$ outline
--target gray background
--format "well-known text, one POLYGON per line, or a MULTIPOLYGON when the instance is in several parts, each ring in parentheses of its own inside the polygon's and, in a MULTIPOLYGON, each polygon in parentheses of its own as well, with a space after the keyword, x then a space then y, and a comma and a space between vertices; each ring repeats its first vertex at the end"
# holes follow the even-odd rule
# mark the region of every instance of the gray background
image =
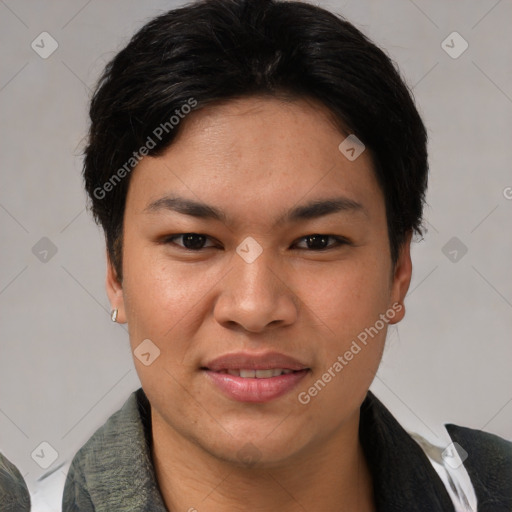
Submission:
MULTIPOLYGON (((181 3, 166 1, 59 1, 0 0, 0 100, 1 122, 0 255, 0 450, 21 469, 31 489, 45 472, 30 455, 45 440, 59 453, 49 471, 70 460, 74 453, 138 385, 125 327, 111 323, 104 285, 105 258, 102 234, 85 210, 85 195, 82 190, 80 153, 87 126, 86 108, 91 89, 104 65, 150 17, 181 3), (30 46, 42 31, 48 31, 60 46, 48 59, 42 59, 30 46), (58 252, 41 253, 49 244, 34 247, 44 236, 51 240, 58 252)), ((512 1, 351 1, 321 1, 320 5, 343 14, 392 56, 412 89, 429 131, 431 176, 426 213, 428 233, 413 249, 414 271, 405 321, 390 330, 384 359, 372 389, 406 427, 440 437, 442 423, 449 422, 489 431, 512 440, 511 332, 512 324, 512 199, 512 143, 512 37, 510 29, 512 1), (467 50, 456 60, 447 54, 441 43, 455 30, 470 44, 467 50)), ((457 39, 451 52, 461 48, 457 39)), ((66 466, 58 470, 63 478, 66 466)))

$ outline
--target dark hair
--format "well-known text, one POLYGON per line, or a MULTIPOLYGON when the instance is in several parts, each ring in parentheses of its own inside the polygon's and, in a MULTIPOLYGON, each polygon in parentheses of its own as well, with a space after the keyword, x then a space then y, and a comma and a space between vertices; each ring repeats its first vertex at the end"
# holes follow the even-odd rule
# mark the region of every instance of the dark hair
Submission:
POLYGON ((131 170, 143 155, 160 155, 174 140, 181 126, 179 119, 195 106, 199 108, 232 99, 258 95, 283 96, 316 100, 323 104, 339 123, 340 130, 355 134, 371 152, 376 175, 385 199, 389 240, 392 260, 396 262, 401 245, 410 231, 420 233, 428 170, 426 131, 409 91, 388 56, 347 21, 321 8, 302 2, 271 0, 202 0, 153 18, 135 34, 127 46, 108 63, 91 100, 90 111, 91 122, 83 169, 86 189, 91 199, 94 216, 104 229, 108 251, 120 279, 122 274, 122 239, 124 211, 131 170))

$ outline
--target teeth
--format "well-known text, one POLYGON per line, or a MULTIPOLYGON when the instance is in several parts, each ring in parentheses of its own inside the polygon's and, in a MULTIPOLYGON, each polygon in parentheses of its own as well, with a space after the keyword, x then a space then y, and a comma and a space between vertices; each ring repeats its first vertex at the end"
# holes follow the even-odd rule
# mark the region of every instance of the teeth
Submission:
POLYGON ((230 375, 237 376, 244 378, 269 378, 278 376, 282 374, 288 374, 293 372, 293 370, 287 369, 281 369, 276 368, 276 369, 257 370, 249 369, 242 369, 238 370, 234 369, 224 370, 219 373, 226 373, 230 375))

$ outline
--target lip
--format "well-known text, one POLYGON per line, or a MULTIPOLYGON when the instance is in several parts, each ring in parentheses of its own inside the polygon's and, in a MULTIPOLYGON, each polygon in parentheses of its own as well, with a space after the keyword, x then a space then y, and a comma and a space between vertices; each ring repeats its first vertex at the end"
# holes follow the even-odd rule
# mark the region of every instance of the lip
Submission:
POLYGON ((228 397, 236 401, 258 403, 271 401, 290 392, 306 375, 310 369, 293 357, 275 352, 269 352, 261 354, 252 354, 245 352, 238 352, 221 356, 211 361, 201 368, 209 380, 222 392, 228 397), (256 370, 276 369, 276 368, 294 370, 292 373, 266 378, 244 378, 220 372, 224 370, 249 369, 256 370))
POLYGON ((237 401, 258 403, 267 402, 275 399, 286 394, 296 387, 309 371, 309 369, 298 370, 292 373, 266 378, 244 378, 227 374, 204 369, 206 376, 228 397, 237 401))
POLYGON ((203 365, 202 369, 210 370, 214 372, 218 372, 224 370, 248 369, 257 370, 273 369, 277 368, 288 369, 295 371, 307 369, 307 366, 294 358, 278 352, 254 353, 240 352, 222 355, 203 365))

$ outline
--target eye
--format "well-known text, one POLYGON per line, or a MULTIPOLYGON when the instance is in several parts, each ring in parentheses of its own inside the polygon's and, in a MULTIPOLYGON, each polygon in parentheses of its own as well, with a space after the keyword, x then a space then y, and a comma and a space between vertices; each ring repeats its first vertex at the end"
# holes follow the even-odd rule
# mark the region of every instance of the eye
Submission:
POLYGON ((305 242, 307 247, 301 247, 300 249, 312 250, 316 251, 320 251, 332 249, 339 246, 351 244, 348 240, 342 237, 332 235, 318 234, 312 234, 301 238, 299 243, 305 242), (331 239, 335 242, 333 244, 329 244, 329 239, 331 239))
MULTIPOLYGON (((348 240, 342 237, 332 235, 318 234, 312 234, 301 238, 295 246, 302 250, 312 250, 318 252, 336 248, 340 246, 350 244, 348 240), (299 244, 306 244, 306 247, 300 247, 299 244)), ((173 244, 184 249, 197 252, 207 248, 215 247, 215 245, 207 235, 195 233, 183 233, 166 237, 162 242, 166 244, 173 244), (209 240, 211 245, 205 245, 209 240), (179 240, 181 243, 176 242, 179 240)))
POLYGON ((205 247, 205 244, 210 238, 206 235, 194 233, 184 233, 170 236, 165 238, 163 243, 170 244, 174 244, 191 251, 198 251, 202 249, 216 246, 214 244, 205 247), (175 240, 177 240, 181 238, 182 244, 176 243, 175 240))

